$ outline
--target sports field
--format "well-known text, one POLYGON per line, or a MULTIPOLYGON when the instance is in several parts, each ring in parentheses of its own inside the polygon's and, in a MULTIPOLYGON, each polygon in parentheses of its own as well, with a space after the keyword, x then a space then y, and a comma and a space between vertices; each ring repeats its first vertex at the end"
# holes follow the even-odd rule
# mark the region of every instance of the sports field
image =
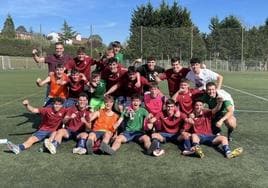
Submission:
MULTIPOLYGON (((238 129, 233 133, 234 141, 229 145, 233 148, 241 146, 245 149, 241 157, 228 160, 223 155, 212 148, 204 146, 205 158, 187 157, 182 156, 176 146, 172 144, 165 144, 166 155, 158 158, 145 155, 140 146, 134 143, 126 144, 113 156, 101 155, 88 155, 80 156, 70 153, 75 145, 74 141, 63 143, 59 148, 56 155, 38 152, 42 144, 37 144, 28 150, 18 155, 8 152, 5 145, 0 145, 0 187, 223 187, 258 187, 263 188, 268 186, 268 150, 267 146, 268 140, 268 73, 233 73, 223 73, 225 89, 232 94, 236 105, 236 116, 238 120, 238 129)), ((33 106, 41 106, 46 88, 39 88, 34 84, 37 77, 45 78, 46 71, 31 70, 27 71, 13 71, 0 72, 0 138, 7 138, 15 143, 21 143, 35 131, 40 120, 38 116, 28 113, 20 102, 27 97, 33 106)), ((162 83, 162 90, 166 90, 162 83)))

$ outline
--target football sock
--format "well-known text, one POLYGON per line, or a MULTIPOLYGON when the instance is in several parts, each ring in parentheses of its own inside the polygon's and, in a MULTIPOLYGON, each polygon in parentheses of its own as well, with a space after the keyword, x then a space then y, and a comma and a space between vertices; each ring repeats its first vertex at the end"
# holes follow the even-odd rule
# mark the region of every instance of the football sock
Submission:
POLYGON ((25 150, 25 146, 23 144, 19 144, 18 146, 21 151, 25 150))
POLYGON ((191 144, 190 139, 185 139, 184 142, 184 149, 189 150, 190 150, 191 146, 191 144))
POLYGON ((80 147, 85 148, 86 146, 86 139, 79 139, 77 145, 77 147, 80 147))
POLYGON ((222 146, 225 153, 227 153, 231 152, 230 147, 229 149, 229 145, 224 145, 222 146))
POLYGON ((58 142, 55 140, 53 140, 52 143, 56 148, 59 146, 59 142, 58 142))
POLYGON ((193 142, 192 145, 194 146, 198 146, 200 144, 198 143, 193 142))

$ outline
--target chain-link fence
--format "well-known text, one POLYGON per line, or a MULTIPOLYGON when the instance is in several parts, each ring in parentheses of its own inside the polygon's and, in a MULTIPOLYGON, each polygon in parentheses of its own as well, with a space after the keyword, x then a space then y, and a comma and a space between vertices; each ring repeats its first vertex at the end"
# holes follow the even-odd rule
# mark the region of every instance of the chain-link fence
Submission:
POLYGON ((217 70, 236 71, 267 71, 268 53, 268 27, 263 26, 263 27, 247 29, 243 28, 225 29, 216 29, 208 34, 202 34, 195 28, 162 28, 140 27, 132 29, 127 48, 130 57, 143 57, 154 56, 161 60, 166 60, 175 56, 180 57, 183 62, 188 62, 193 57, 199 57, 207 66, 209 68, 217 70))
MULTIPOLYGON (((184 65, 187 66, 189 61, 192 57, 199 57, 207 67, 213 70, 236 71, 267 71, 268 67, 268 26, 263 26, 258 28, 244 29, 246 28, 224 29, 216 29, 208 34, 201 34, 195 27, 187 28, 162 28, 142 27, 132 28, 129 39, 124 47, 125 64, 128 65, 131 59, 134 59, 140 57, 144 59, 150 56, 155 56, 158 60, 158 64, 166 68, 170 66, 170 59, 175 56, 180 57, 184 65)), ((0 56, 1 65, 0 69, 33 69, 46 68, 46 65, 36 65, 31 57, 26 58, 18 57, 0 56)))

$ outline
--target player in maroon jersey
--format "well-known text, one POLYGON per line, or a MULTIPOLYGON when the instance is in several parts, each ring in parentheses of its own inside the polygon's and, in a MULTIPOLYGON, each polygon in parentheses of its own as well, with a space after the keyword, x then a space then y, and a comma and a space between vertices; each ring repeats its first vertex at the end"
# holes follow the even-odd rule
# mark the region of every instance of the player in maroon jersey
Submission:
POLYGON ((188 124, 188 128, 185 128, 191 131, 192 133, 192 145, 193 145, 192 149, 200 158, 204 158, 204 154, 200 146, 200 144, 214 145, 221 145, 226 158, 230 159, 238 156, 243 152, 243 148, 236 148, 235 150, 231 151, 227 137, 222 135, 214 135, 212 132, 212 127, 211 121, 214 115, 220 110, 223 100, 222 98, 218 97, 217 99, 217 103, 216 107, 211 110, 207 109, 204 108, 204 104, 202 100, 197 100, 194 104, 194 110, 192 116, 191 115, 192 122, 188 124))
POLYGON ((168 69, 163 73, 157 74, 159 75, 155 77, 157 82, 159 82, 166 79, 168 84, 169 94, 171 98, 175 93, 175 92, 179 90, 181 79, 185 78, 190 69, 188 68, 183 67, 180 63, 180 59, 179 57, 175 57, 171 59, 171 62, 172 68, 168 69))
POLYGON ((61 127, 62 123, 62 121, 66 113, 66 109, 64 107, 63 109, 63 104, 64 100, 58 97, 54 99, 53 105, 52 107, 48 107, 36 108, 30 105, 30 104, 28 100, 24 100, 23 103, 27 110, 35 114, 40 114, 42 120, 40 124, 39 129, 22 144, 16 145, 9 141, 6 146, 10 149, 9 150, 16 154, 18 154, 22 151, 29 148, 35 143, 39 142, 52 135, 57 129, 61 127))
MULTIPOLYGON (((79 96, 77 105, 74 106, 68 109, 66 115, 63 120, 65 126, 57 131, 55 135, 54 135, 48 139, 45 139, 44 144, 51 154, 56 154, 56 150, 57 148, 61 143, 63 138, 66 139, 72 139, 79 140, 77 144, 80 148, 84 148, 86 151, 85 147, 87 136, 87 134, 80 134, 80 133, 85 131, 86 128, 90 129, 91 127, 89 122, 89 118, 90 112, 89 112, 87 107, 88 103, 88 99, 87 94, 83 93, 82 92, 79 96)), ((75 152, 76 154, 76 149, 75 152)))

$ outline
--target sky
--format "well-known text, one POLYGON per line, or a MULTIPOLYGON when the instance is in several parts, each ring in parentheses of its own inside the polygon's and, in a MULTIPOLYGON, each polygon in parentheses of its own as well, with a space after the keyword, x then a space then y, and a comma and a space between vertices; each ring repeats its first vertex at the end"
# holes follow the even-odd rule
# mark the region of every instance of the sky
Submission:
MULTIPOLYGON (((22 24, 28 31, 31 26, 34 32, 42 32, 43 34, 47 34, 51 32, 60 32, 63 25, 64 20, 66 20, 69 26, 72 26, 74 30, 81 34, 85 38, 89 37, 92 24, 92 33, 100 35, 105 43, 108 44, 112 41, 117 40, 123 42, 127 40, 129 36, 129 31, 132 13, 141 5, 148 3, 148 0, 70 0, 72 1, 64 0, 0 0, 0 29, 2 29, 8 13, 13 19, 16 28, 22 24)), ((268 0, 178 0, 179 5, 186 8, 190 13, 192 21, 199 29, 202 32, 209 32, 208 26, 209 26, 211 18, 217 16, 221 20, 230 15, 233 15, 239 18, 244 26, 248 28, 254 26, 263 25, 268 17, 267 11, 268 5, 268 0)), ((162 0, 150 0, 150 1, 154 7, 158 7, 162 0)), ((174 0, 166 0, 169 5, 173 4, 174 0)))

